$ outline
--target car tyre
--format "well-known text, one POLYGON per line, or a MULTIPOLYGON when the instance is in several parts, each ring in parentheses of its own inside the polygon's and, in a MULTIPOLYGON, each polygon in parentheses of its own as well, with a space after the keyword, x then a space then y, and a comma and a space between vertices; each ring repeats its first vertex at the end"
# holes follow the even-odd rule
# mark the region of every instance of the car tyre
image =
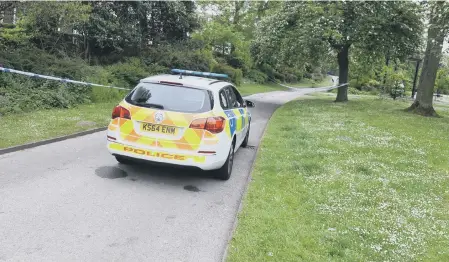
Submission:
POLYGON ((133 163, 131 159, 121 156, 115 156, 116 159, 119 163, 124 164, 131 164, 133 163))
POLYGON ((228 180, 230 177, 233 169, 234 157, 235 152, 234 151, 234 147, 235 149, 234 142, 231 146, 227 159, 223 166, 219 169, 214 172, 216 172, 215 175, 216 178, 222 180, 228 180))
POLYGON ((242 145, 241 146, 245 148, 245 147, 249 146, 248 145, 250 130, 250 124, 248 127, 248 130, 243 142, 242 141, 242 145))

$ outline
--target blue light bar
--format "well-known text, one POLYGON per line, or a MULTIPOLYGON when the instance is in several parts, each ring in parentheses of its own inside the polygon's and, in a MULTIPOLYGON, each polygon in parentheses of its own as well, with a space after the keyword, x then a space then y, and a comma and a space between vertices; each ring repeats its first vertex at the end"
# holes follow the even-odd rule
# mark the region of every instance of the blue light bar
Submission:
POLYGON ((189 70, 177 69, 173 69, 170 71, 174 74, 178 74, 195 76, 206 77, 224 78, 228 78, 230 77, 226 74, 222 74, 207 72, 193 71, 189 70))

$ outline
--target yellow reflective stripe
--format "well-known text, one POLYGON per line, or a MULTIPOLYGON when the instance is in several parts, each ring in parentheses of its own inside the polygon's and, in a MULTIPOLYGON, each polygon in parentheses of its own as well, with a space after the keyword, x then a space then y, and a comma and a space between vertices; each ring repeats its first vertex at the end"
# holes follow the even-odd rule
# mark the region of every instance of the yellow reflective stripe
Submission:
POLYGON ((201 163, 205 162, 206 158, 205 156, 186 155, 184 154, 175 154, 157 151, 147 150, 142 149, 124 145, 116 143, 110 143, 109 148, 114 150, 126 152, 131 153, 138 155, 156 158, 161 158, 170 160, 183 161, 187 160, 188 159, 192 159, 194 162, 201 163))
POLYGON ((110 143, 109 146, 110 149, 118 150, 123 151, 124 149, 123 150, 123 145, 114 143, 110 143))
POLYGON ((167 116, 175 126, 187 126, 190 124, 191 120, 184 116, 184 114, 178 113, 176 113, 170 112, 166 114, 167 116))
POLYGON ((233 109, 234 115, 235 113, 236 125, 236 131, 241 131, 242 129, 242 124, 240 111, 237 109, 233 109))
POLYGON ((196 145, 200 143, 201 141, 201 137, 197 135, 197 133, 192 129, 187 129, 184 134, 184 139, 191 145, 196 145))
POLYGON ((165 148, 171 149, 176 148, 177 148, 176 143, 174 141, 170 140, 163 140, 159 139, 158 142, 160 147, 165 148))
POLYGON ((126 134, 130 134, 133 130, 133 122, 130 120, 122 119, 121 117, 120 122, 120 132, 126 134))

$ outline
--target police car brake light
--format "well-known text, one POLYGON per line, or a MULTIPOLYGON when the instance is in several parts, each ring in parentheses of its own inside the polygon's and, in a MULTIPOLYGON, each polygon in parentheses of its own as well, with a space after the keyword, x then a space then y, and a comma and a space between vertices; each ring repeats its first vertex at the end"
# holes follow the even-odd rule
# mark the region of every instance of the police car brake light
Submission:
POLYGON ((121 106, 116 106, 113 110, 112 115, 112 119, 118 118, 131 119, 130 111, 127 109, 121 106))
POLYGON ((197 119, 191 122, 190 127, 190 128, 195 129, 203 129, 208 131, 212 133, 219 133, 223 131, 224 130, 225 122, 225 118, 221 117, 213 117, 197 119))
POLYGON ((204 77, 217 78, 228 78, 230 77, 226 74, 223 74, 207 72, 194 71, 190 70, 178 69, 173 69, 170 71, 174 74, 187 75, 204 77))

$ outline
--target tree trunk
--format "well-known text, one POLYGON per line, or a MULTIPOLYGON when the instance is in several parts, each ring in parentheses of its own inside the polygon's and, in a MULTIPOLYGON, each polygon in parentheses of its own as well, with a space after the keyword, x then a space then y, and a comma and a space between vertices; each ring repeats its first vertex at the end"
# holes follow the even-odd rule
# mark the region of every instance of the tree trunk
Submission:
MULTIPOLYGON (((241 16, 240 12, 243 7, 245 3, 245 1, 234 1, 234 8, 233 21, 234 29, 238 29, 237 28, 239 25, 241 16)), ((235 52, 236 48, 234 44, 231 44, 231 54, 233 54, 235 52)))
MULTIPOLYGON (((339 70, 339 86, 348 82, 349 60, 349 45, 344 45, 339 51, 337 55, 339 70)), ((337 96, 335 102, 344 102, 348 101, 348 84, 345 85, 338 88, 337 96)))
POLYGON ((84 37, 84 60, 87 61, 88 59, 89 50, 88 41, 86 34, 85 32, 84 37))
POLYGON ((148 42, 148 38, 149 33, 148 26, 148 13, 146 8, 142 7, 142 3, 139 3, 138 7, 139 9, 139 18, 140 34, 141 40, 140 38, 139 55, 141 55, 141 51, 147 46, 148 42))
MULTIPOLYGON (((386 82, 387 78, 387 71, 385 71, 383 79, 383 83, 382 88, 385 89, 386 82)), ((389 53, 386 57, 386 62, 385 64, 387 68, 389 66, 390 58, 389 53)))
POLYGON ((441 25, 434 24, 431 20, 428 32, 427 43, 423 65, 418 88, 419 91, 414 102, 407 110, 424 116, 437 116, 437 115, 433 107, 433 101, 434 87, 438 68, 442 53, 442 49, 444 41, 445 31, 441 25))

